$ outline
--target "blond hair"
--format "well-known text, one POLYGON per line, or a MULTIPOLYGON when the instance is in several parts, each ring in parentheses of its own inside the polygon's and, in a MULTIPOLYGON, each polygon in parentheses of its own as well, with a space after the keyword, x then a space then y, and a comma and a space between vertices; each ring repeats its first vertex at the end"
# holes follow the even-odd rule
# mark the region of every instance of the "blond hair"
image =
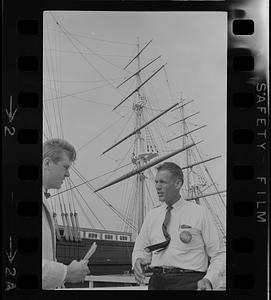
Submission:
POLYGON ((43 144, 43 160, 48 157, 49 158, 55 163, 59 162, 62 158, 64 153, 67 155, 70 161, 75 161, 76 157, 76 151, 74 147, 68 142, 62 139, 54 138, 56 139, 51 139, 47 141, 43 144))

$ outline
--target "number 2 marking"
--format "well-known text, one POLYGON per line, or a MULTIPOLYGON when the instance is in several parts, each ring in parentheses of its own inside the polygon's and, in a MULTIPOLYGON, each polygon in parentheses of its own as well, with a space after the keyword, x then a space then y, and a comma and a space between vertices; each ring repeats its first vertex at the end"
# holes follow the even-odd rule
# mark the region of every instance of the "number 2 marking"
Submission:
POLYGON ((6 126, 5 127, 5 131, 4 132, 6 137, 7 133, 7 131, 9 135, 13 136, 15 133, 15 127, 8 128, 10 127, 6 126))

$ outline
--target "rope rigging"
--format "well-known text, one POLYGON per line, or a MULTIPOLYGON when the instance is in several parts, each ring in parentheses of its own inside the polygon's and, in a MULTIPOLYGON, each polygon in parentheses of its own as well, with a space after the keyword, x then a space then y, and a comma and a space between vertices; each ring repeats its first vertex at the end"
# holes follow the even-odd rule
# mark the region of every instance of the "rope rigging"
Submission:
MULTIPOLYGON (((61 25, 57 22, 54 16, 52 15, 55 20, 56 23, 60 28, 63 32, 64 34, 71 43, 75 49, 79 52, 82 57, 87 63, 89 65, 102 77, 114 90, 122 96, 123 96, 119 90, 115 88, 113 84, 109 81, 108 80, 93 64, 89 62, 89 61, 87 58, 82 52, 75 44, 70 36, 71 36, 69 32, 61 25)), ((102 58, 105 61, 116 67, 115 65, 102 58)), ((74 38, 78 43, 82 44, 78 39, 74 38)), ((92 52, 93 51, 89 48, 85 46, 88 50, 92 52)), ((117 68, 123 69, 121 67, 117 66, 117 68)))
MULTIPOLYGON (((54 61, 56 62, 57 60, 55 56, 55 59, 49 59, 48 56, 45 56, 47 65, 47 69, 50 73, 51 70, 51 75, 53 80, 50 83, 50 87, 53 83, 53 87, 56 94, 60 93, 59 92, 57 85, 56 87, 55 77, 55 73, 56 73, 57 73, 57 64, 55 62, 55 67, 53 66, 54 61), (55 72, 54 73, 54 68, 55 70, 55 72)), ((58 111, 59 119, 57 119, 56 109, 54 105, 52 106, 53 114, 53 119, 55 123, 55 127, 57 134, 57 136, 60 136, 58 129, 61 128, 61 117, 59 109, 58 111), (60 124, 60 126, 58 126, 58 124, 57 120, 59 120, 60 124)), ((51 43, 50 35, 47 35, 48 44, 50 45, 51 43)), ((51 87, 51 92, 53 90, 51 87)), ((47 19, 46 22, 47 24, 47 19)))
MULTIPOLYGON (((78 54, 78 52, 72 51, 62 50, 50 48, 44 48, 44 50, 51 51, 59 52, 61 53, 65 53, 78 54)), ((110 54, 99 54, 101 56, 117 57, 126 58, 131 58, 131 56, 126 55, 110 54)), ((88 52, 83 52, 81 53, 88 55, 92 55, 88 52)), ((94 52, 93 53, 97 55, 98 55, 98 53, 94 52)), ((58 32, 60 32, 59 30, 58 32)))
MULTIPOLYGON (((99 193, 98 192, 94 193, 101 199, 103 203, 107 206, 120 218, 125 222, 132 228, 134 229, 133 225, 132 225, 128 223, 127 222, 121 213, 99 193)), ((84 176, 73 166, 72 168, 79 177, 83 180, 85 180, 84 176)), ((90 189, 92 192, 96 189, 89 183, 91 182, 86 182, 87 185, 90 189)))
MULTIPOLYGON (((125 206, 124 215, 125 217, 126 215, 126 220, 130 223, 136 226, 135 219, 130 217, 129 218, 134 211, 136 207, 134 199, 135 195, 135 181, 132 179, 131 179, 127 181, 125 187, 125 191, 122 196, 121 199, 121 203, 122 201, 124 208, 125 206), (128 191, 128 187, 130 187, 130 191, 128 196, 126 198, 125 195, 126 195, 128 191)), ((122 222, 120 225, 120 229, 121 227, 122 231, 126 231, 130 230, 130 229, 125 222, 122 222)))
MULTIPOLYGON (((108 129, 112 129, 112 127, 118 123, 118 122, 124 118, 124 116, 121 116, 120 118, 115 121, 111 123, 106 127, 101 132, 96 135, 91 139, 80 147, 79 147, 77 151, 79 152, 80 151, 86 146, 88 145, 96 139, 96 138, 101 137, 101 135, 105 133, 108 129)), ((131 118, 127 119, 130 120, 130 119, 131 118)), ((131 114, 132 116, 132 113, 131 114)))
MULTIPOLYGON (((90 88, 85 90, 72 93, 66 93, 62 92, 61 96, 53 96, 50 98, 45 98, 44 101, 45 103, 50 101, 68 97, 75 96, 79 94, 83 94, 87 92, 102 88, 103 88, 109 85, 112 85, 111 83, 109 84, 108 83, 106 84, 98 87, 90 88)), ((113 106, 114 106, 113 104, 103 103, 100 100, 99 102, 92 100, 87 100, 83 98, 81 98, 77 96, 76 98, 89 102, 94 103, 100 104, 112 107, 113 106)))
MULTIPOLYGON (((89 83, 87 84, 92 83, 100 83, 105 81, 102 79, 99 80, 55 80, 56 82, 67 83, 89 83)), ((125 77, 122 76, 121 77, 111 78, 107 80, 109 80, 113 82, 121 80, 125 77)), ((46 81, 54 81, 49 79, 48 79, 44 77, 43 80, 46 81)))
MULTIPOLYGON (((98 218, 96 214, 91 208, 85 199, 80 191, 76 188, 76 190, 80 196, 81 198, 84 202, 87 207, 90 211, 94 217, 96 219, 103 229, 105 229, 104 225, 103 224, 98 218)), ((75 168, 72 169, 76 172, 75 173, 79 176, 80 179, 82 177, 80 176, 78 172, 78 175, 75 168)), ((69 180, 74 186, 73 180, 72 182, 71 178, 69 178, 69 180)), ((80 203, 79 200, 78 203, 80 203)))
MULTIPOLYGON (((85 37, 92 40, 95 40, 108 43, 119 44, 131 46, 136 46, 136 44, 134 43, 129 43, 121 41, 114 41, 105 39, 95 38, 92 36, 80 34, 71 32, 72 35, 77 36, 85 37)), ((56 21, 56 17, 54 16, 52 12, 49 12, 58 26, 59 22, 60 21, 56 21)), ((61 33, 63 32, 53 28, 48 28, 48 29, 60 32, 61 33)))
MULTIPOLYGON (((56 43, 61 43, 60 34, 63 34, 76 50, 91 69, 95 71, 103 79, 94 81, 81 81, 81 83, 96 83, 103 82, 103 85, 73 93, 65 93, 61 91, 61 86, 55 83, 74 83, 77 81, 62 81, 60 77, 61 75, 61 64, 57 65, 57 57, 53 61, 45 55, 45 64, 50 75, 48 81, 49 90, 44 98, 44 121, 47 131, 43 133, 46 139, 55 137, 53 129, 56 131, 56 136, 61 137, 65 137, 63 125, 64 120, 62 111, 64 98, 71 97, 87 102, 116 108, 125 101, 127 97, 117 106, 106 103, 85 99, 77 96, 91 91, 102 89, 109 86, 119 93, 122 97, 125 93, 114 86, 119 78, 109 79, 91 63, 87 55, 94 55, 109 64, 122 70, 123 68, 114 64, 103 57, 107 55, 98 54, 82 42, 75 37, 81 35, 74 35, 60 24, 52 14, 52 15, 59 29, 59 39, 56 43), (90 53, 81 51, 80 47, 87 49, 90 53)), ((68 206, 71 212, 76 212, 75 207, 74 199, 78 200, 76 196, 79 195, 90 211, 100 226, 105 229, 104 225, 89 206, 78 187, 84 185, 88 187, 92 193, 95 189, 90 182, 96 179, 104 177, 104 182, 108 181, 116 172, 122 168, 132 165, 131 162, 121 166, 137 143, 139 137, 137 135, 129 148, 120 159, 116 160, 117 166, 113 170, 88 180, 73 165, 72 170, 83 182, 77 185, 70 179, 66 185, 66 189, 54 195, 58 195, 61 213, 67 210, 64 202, 63 193, 66 191, 68 206)), ((134 180, 131 178, 122 185, 122 190, 119 195, 123 212, 116 208, 99 193, 95 193, 99 199, 117 215, 121 222, 121 226, 125 231, 132 230, 136 230, 137 204, 134 200, 136 196, 134 180)), ((144 139, 147 151, 159 151, 160 155, 167 152, 172 152, 172 147, 166 144, 165 137, 169 138, 169 133, 177 134, 180 123, 171 130, 168 127, 169 122, 160 119, 152 124, 152 129, 148 126, 143 129, 141 137, 144 139)), ((187 173, 194 185, 192 192, 200 194, 210 188, 216 189, 216 184, 213 180, 205 165, 191 168, 187 173), (204 179, 207 172, 211 183, 204 179), (196 190, 200 186, 205 189, 196 190)), ((116 140, 120 137, 130 122, 132 117, 133 111, 132 111, 112 122, 78 148, 78 152, 95 141, 124 119, 124 126, 120 129, 116 140)), ((159 97, 156 96, 156 91, 151 84, 147 84, 144 89, 154 95, 153 102, 147 99, 148 106, 143 105, 145 109, 142 115, 142 121, 151 120, 154 116, 154 112, 163 112, 159 106, 159 97)), ((204 205, 211 206, 215 215, 225 213, 225 203, 219 193, 220 201, 214 201, 211 203, 205 198, 201 200, 204 205)), ((153 192, 145 180, 144 185, 146 193, 145 211, 155 204, 155 197, 152 197, 153 192)), ((171 102, 174 103, 173 92, 169 83, 167 71, 163 65, 164 74, 171 102)), ((198 156, 191 149, 189 150, 191 158, 195 161, 202 161, 202 157, 196 145, 198 156)), ((91 221, 81 203, 81 200, 77 202, 86 218, 93 228, 95 226, 91 221)), ((154 176, 151 169, 147 169, 150 175, 150 180, 154 180, 154 176)), ((51 41, 49 36, 47 36, 49 48, 51 50, 51 41)), ((186 138, 187 142, 189 138, 194 143, 191 133, 186 138)), ((54 203, 53 207, 56 212, 56 198, 53 198, 54 203)), ((175 143, 173 149, 176 145, 182 143, 180 138, 175 143)), ((189 132, 187 124, 184 122, 184 128, 189 132)), ((179 158, 171 158, 179 164, 179 158)), ((69 232, 70 237, 76 233, 69 232)), ((55 53, 63 51, 55 50, 55 53)), ((177 106, 178 114, 181 114, 177 106)), ((139 92, 139 88, 134 91, 139 92)), ((144 44, 144 48, 148 45, 144 44)))

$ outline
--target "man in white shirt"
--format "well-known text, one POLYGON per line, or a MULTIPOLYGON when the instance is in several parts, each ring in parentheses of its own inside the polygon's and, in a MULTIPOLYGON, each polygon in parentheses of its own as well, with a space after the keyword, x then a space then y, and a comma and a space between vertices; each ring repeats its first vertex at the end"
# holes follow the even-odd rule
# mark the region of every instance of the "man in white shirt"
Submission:
POLYGON ((145 278, 144 271, 147 266, 152 270, 153 274, 149 282, 149 290, 211 290, 220 288, 220 276, 225 270, 225 246, 219 236, 216 228, 212 220, 212 217, 207 209, 197 204, 181 199, 179 191, 183 184, 183 174, 181 168, 174 163, 169 162, 165 162, 156 169, 158 170, 155 181, 157 193, 162 205, 151 210, 146 216, 140 232, 136 240, 132 257, 132 262, 136 280, 139 284, 143 283, 145 278))
POLYGON ((56 243, 55 228, 51 210, 48 201, 49 196, 48 189, 60 189, 61 186, 65 178, 70 176, 69 169, 76 156, 76 152, 73 146, 64 140, 60 139, 51 139, 44 143, 43 148, 43 184, 42 223, 43 227, 42 238, 42 289, 54 289, 63 286, 64 282, 69 282, 73 283, 82 281, 89 272, 88 261, 72 261, 69 265, 65 265, 56 261, 56 243))

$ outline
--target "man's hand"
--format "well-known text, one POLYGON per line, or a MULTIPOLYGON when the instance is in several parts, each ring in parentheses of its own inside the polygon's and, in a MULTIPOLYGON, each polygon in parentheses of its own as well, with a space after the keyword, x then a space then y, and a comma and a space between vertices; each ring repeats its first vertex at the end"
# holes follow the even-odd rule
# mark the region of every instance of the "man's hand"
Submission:
POLYGON ((135 278, 136 282, 140 285, 140 284, 144 284, 145 275, 144 274, 144 267, 150 264, 150 260, 142 258, 137 258, 134 266, 134 270, 135 278))
POLYGON ((197 282, 198 288, 197 290, 212 290, 212 285, 210 281, 206 278, 204 278, 202 279, 197 282))
POLYGON ((73 260, 67 267, 67 272, 65 280, 67 282, 74 283, 78 282, 82 282, 88 273, 89 273, 89 269, 87 265, 88 264, 88 260, 83 260, 79 261, 73 260))

